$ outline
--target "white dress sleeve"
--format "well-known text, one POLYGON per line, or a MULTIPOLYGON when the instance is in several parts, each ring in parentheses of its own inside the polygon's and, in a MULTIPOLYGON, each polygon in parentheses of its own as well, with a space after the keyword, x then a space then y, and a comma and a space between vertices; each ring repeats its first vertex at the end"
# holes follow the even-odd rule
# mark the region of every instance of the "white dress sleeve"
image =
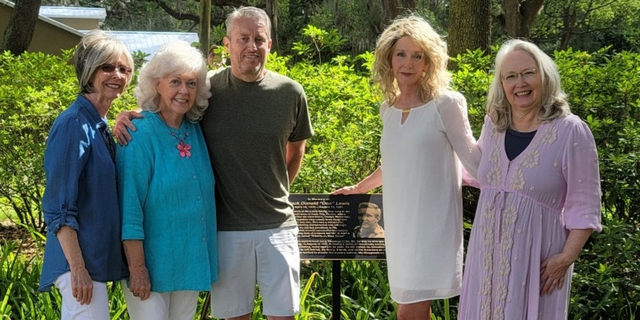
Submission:
POLYGON ((467 172, 473 177, 477 179, 477 172, 481 156, 476 140, 473 135, 469 122, 467 114, 467 104, 463 95, 457 92, 449 91, 438 97, 437 106, 445 133, 450 143, 467 172))

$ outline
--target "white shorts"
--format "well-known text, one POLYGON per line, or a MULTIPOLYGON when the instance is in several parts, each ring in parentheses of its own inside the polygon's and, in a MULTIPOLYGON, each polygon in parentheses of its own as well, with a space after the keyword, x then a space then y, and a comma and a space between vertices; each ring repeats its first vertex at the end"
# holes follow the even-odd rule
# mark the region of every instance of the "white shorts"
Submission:
POLYGON ((298 314, 300 310, 300 287, 299 283, 300 263, 300 257, 297 237, 298 233, 298 227, 286 227, 274 229, 249 231, 218 231, 219 280, 211 286, 211 297, 212 317, 217 318, 230 318, 245 315, 253 312, 254 306, 256 283, 258 284, 263 303, 263 315, 268 316, 292 316, 298 314))
POLYGON ((110 320, 108 297, 106 283, 93 281, 93 290, 91 300, 89 304, 81 305, 73 296, 70 276, 70 272, 66 272, 58 277, 54 283, 58 289, 62 297, 61 316, 61 320, 110 320))
POLYGON ((151 292, 149 298, 143 301, 133 295, 126 284, 126 280, 122 280, 121 284, 124 294, 129 314, 131 320, 193 320, 196 312, 199 292, 193 291, 151 292))

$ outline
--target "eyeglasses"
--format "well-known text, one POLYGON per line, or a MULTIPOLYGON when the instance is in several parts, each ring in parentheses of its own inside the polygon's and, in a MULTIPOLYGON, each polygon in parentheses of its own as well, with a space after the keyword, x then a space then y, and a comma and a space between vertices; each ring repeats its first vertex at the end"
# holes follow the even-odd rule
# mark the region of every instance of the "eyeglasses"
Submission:
POLYGON ((115 65, 109 64, 104 64, 99 67, 103 72, 110 73, 114 72, 116 69, 122 74, 129 75, 132 73, 132 69, 122 65, 116 67, 115 65))
POLYGON ((537 69, 528 69, 518 73, 509 73, 503 76, 502 77, 502 81, 508 84, 512 84, 516 82, 518 78, 519 75, 521 75, 523 80, 526 81, 532 79, 535 75, 539 74, 537 69))

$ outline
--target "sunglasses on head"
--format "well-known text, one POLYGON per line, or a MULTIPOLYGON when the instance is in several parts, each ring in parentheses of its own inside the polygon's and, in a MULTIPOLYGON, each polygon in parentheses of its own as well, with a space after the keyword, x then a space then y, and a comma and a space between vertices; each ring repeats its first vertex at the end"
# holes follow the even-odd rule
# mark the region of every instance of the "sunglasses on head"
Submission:
POLYGON ((132 73, 132 69, 122 65, 116 67, 115 65, 109 64, 104 64, 100 66, 100 69, 104 72, 111 73, 115 71, 116 69, 122 74, 130 75, 132 73))

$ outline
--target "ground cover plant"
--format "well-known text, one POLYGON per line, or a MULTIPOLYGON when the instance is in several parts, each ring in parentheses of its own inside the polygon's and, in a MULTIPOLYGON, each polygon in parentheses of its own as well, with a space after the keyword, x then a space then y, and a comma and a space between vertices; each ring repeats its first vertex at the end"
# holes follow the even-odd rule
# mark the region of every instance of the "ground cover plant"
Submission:
MULTIPOLYGON (((640 308, 640 235, 638 218, 640 191, 640 138, 640 54, 626 52, 612 53, 605 48, 595 53, 567 51, 554 53, 573 111, 588 123, 594 134, 599 152, 603 194, 603 232, 593 235, 575 266, 569 319, 634 319, 640 308)), ((0 238, 0 319, 58 319, 60 296, 55 292, 42 294, 36 292, 42 260, 43 230, 39 201, 44 183, 42 156, 48 131, 56 115, 73 100, 77 91, 72 67, 66 63, 69 52, 60 57, 27 52, 22 57, 0 54, 0 218, 9 218, 27 232, 18 237, 0 238)), ((381 97, 370 84, 368 67, 372 60, 371 52, 354 57, 341 56, 324 59, 323 63, 307 62, 292 63, 291 57, 271 55, 268 67, 300 82, 306 90, 316 135, 309 141, 302 169, 291 190, 296 193, 326 193, 344 185, 357 182, 380 163, 378 146, 382 127, 378 114, 381 97)), ((385 262, 381 261, 342 261, 341 266, 341 319, 394 319, 395 307, 389 296, 385 262)), ((492 56, 476 51, 455 58, 459 69, 453 74, 453 87, 464 94, 468 102, 471 122, 477 138, 484 116, 485 94, 492 77, 491 68, 492 56)), ((302 312, 298 319, 331 319, 331 261, 305 261, 302 267, 302 312)), ((109 294, 113 319, 129 319, 119 285, 110 286, 109 294)), ((434 303, 434 319, 456 319, 457 302, 455 298, 434 303)), ((131 92, 132 86, 114 105, 109 116, 112 120, 120 110, 136 108, 131 92)), ((466 232, 471 226, 477 193, 467 188, 465 202, 466 232)), ((263 317, 257 308, 254 320, 263 317)), ((199 307, 205 306, 203 293, 199 307)))

